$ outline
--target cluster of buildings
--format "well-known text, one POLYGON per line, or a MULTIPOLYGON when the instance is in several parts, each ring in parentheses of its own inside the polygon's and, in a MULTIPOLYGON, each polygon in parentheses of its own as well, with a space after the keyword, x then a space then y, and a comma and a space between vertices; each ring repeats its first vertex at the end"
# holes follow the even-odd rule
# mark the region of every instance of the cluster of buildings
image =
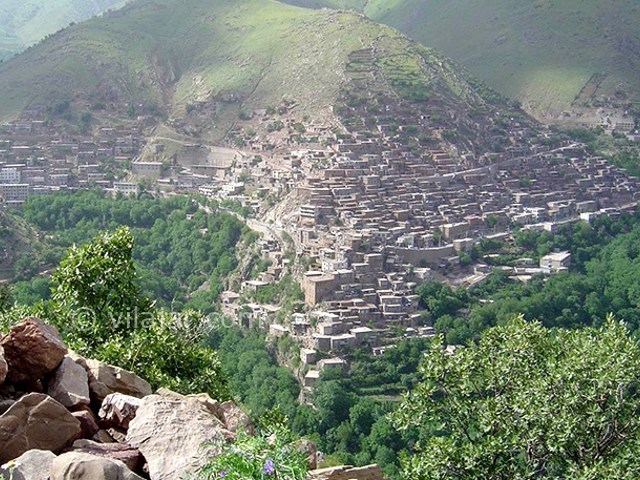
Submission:
POLYGON ((101 128, 94 134, 69 134, 64 128, 42 120, 24 120, 0 125, 0 200, 6 204, 20 206, 29 195, 43 194, 63 189, 84 188, 94 187, 131 193, 139 187, 123 182, 118 182, 116 178, 120 165, 129 163, 136 157, 144 140, 143 134, 138 127, 127 126, 108 128, 101 128))
MULTIPOLYGON (((342 112, 340 129, 299 122, 287 113, 277 119, 263 112, 253 134, 248 136, 243 150, 185 143, 169 150, 157 139, 146 144, 141 127, 101 128, 91 135, 70 135, 44 121, 25 121, 0 126, 0 197, 8 204, 20 204, 29 195, 60 189, 95 186, 132 195, 139 191, 138 182, 117 182, 112 165, 126 165, 131 179, 147 179, 157 191, 199 193, 254 212, 249 225, 265 234, 260 254, 269 266, 257 279, 244 282, 242 292, 224 292, 223 309, 266 323, 272 336, 292 335, 302 344, 301 361, 306 368, 303 383, 310 387, 325 368, 347 368, 341 355, 365 344, 379 352, 400 336, 427 336, 433 334, 415 291, 418 284, 456 269, 466 253, 484 238, 506 238, 513 226, 553 232, 563 224, 636 208, 639 196, 637 180, 601 158, 591 155, 583 145, 553 139, 524 122, 489 109, 484 117, 473 118, 443 103, 441 120, 436 121, 428 109, 400 103, 370 109, 365 101, 342 112), (292 271, 285 249, 294 248, 306 311, 283 320, 278 306, 242 302, 244 292, 255 292, 281 280, 285 271, 292 271), (474 144, 455 138, 455 132, 471 128, 474 144)), ((538 265, 523 264, 513 269, 513 275, 550 274, 567 269, 571 256, 563 251, 543 258, 538 265)), ((491 270, 485 265, 477 265, 473 274, 480 280, 491 270)))
MULTIPOLYGON (((365 344, 379 352, 400 336, 432 335, 434 330, 427 326, 414 288, 421 282, 457 268, 463 255, 484 238, 508 238, 513 226, 553 232, 564 224, 636 209, 639 196, 637 180, 602 158, 590 154, 585 146, 565 140, 550 142, 548 137, 514 121, 504 128, 510 144, 496 152, 471 152, 444 142, 412 148, 401 128, 412 120, 397 118, 398 127, 392 129, 368 120, 358 123, 368 128, 351 130, 344 137, 327 133, 320 145, 284 152, 275 167, 266 160, 242 167, 248 184, 267 189, 276 186, 286 194, 271 220, 293 238, 299 258, 308 258, 309 269, 302 274, 301 284, 308 313, 295 314, 290 320, 278 321, 267 311, 261 311, 265 320, 271 318, 270 333, 274 336, 290 335, 301 341, 301 363, 308 366, 302 382, 309 388, 324 368, 348 368, 343 354, 365 344)), ((519 265, 510 273, 521 278, 537 274, 547 275, 567 270, 571 254, 559 252, 543 257, 538 265, 519 265)), ((487 265, 478 265, 474 272, 479 279, 491 272, 487 265)), ((250 202, 246 189, 236 199, 250 202)), ((438 139, 438 128, 432 128, 428 134, 438 139)))

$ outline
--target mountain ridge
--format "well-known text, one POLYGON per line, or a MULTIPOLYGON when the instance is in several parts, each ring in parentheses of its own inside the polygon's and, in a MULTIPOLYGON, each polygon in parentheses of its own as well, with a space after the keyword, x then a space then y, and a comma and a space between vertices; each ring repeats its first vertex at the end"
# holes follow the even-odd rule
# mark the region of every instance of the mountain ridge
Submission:
POLYGON ((358 13, 332 10, 312 10, 291 6, 272 0, 219 1, 210 4, 189 0, 182 2, 171 0, 138 0, 121 9, 66 29, 0 67, 0 88, 4 92, 0 106, 0 118, 14 118, 27 108, 50 114, 65 114, 66 109, 91 110, 96 114, 128 111, 130 115, 150 114, 160 118, 184 118, 198 105, 201 119, 213 133, 211 141, 219 141, 242 112, 281 105, 284 101, 302 113, 311 113, 314 118, 335 119, 335 109, 358 76, 365 76, 385 95, 399 95, 411 102, 426 102, 428 98, 439 98, 458 110, 482 108, 493 101, 479 94, 478 84, 472 85, 454 64, 432 50, 418 44, 390 27, 378 24, 358 13), (372 52, 370 62, 354 77, 350 55, 363 50, 372 52))
POLYGON ((124 5, 127 0, 25 0, 4 0, 0 10, 0 60, 7 59, 58 30, 67 26, 72 22, 76 22, 84 20, 99 14, 109 9, 118 8, 124 5))
POLYGON ((640 68, 640 36, 634 26, 640 17, 640 7, 630 0, 615 0, 614 5, 593 0, 583 1, 551 2, 543 0, 521 3, 508 0, 439 2, 435 0, 283 0, 289 3, 310 7, 350 8, 364 13, 374 20, 394 27, 418 41, 437 49, 466 67, 473 74, 504 95, 517 99, 539 118, 554 119, 573 106, 597 106, 608 103, 622 104, 636 102, 640 99, 640 83, 637 79, 640 68))

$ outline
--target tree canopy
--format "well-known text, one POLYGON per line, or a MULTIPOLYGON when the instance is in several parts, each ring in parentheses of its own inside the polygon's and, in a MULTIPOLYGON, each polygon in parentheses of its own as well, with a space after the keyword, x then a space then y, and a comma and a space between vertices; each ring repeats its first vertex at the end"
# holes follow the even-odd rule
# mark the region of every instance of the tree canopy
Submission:
POLYGON ((611 317, 600 327, 571 330, 548 329, 538 322, 528 322, 519 316, 506 325, 486 330, 478 343, 447 354, 442 339, 434 341, 420 368, 421 380, 414 390, 406 395, 394 419, 400 428, 417 426, 431 433, 418 442, 415 455, 404 458, 404 476, 413 480, 432 479, 514 479, 549 478, 594 479, 602 478, 633 479, 640 477, 640 461, 634 453, 640 445, 640 398, 637 393, 640 379, 640 350, 636 342, 629 336, 625 325, 611 317))

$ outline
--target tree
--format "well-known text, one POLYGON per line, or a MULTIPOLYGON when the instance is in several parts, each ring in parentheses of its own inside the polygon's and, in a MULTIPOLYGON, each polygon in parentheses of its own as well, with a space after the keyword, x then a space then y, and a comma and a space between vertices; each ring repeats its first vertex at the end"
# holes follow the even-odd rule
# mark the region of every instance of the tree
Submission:
POLYGON ((0 313, 4 313, 10 309, 13 303, 13 296, 12 287, 7 284, 0 284, 0 313))
POLYGON ((121 333, 132 328, 132 324, 138 322, 148 314, 150 306, 149 301, 141 295, 136 282, 136 274, 132 258, 133 244, 133 237, 128 227, 120 227, 112 232, 103 232, 96 236, 92 242, 79 247, 75 245, 71 247, 51 276, 55 286, 52 296, 56 310, 72 324, 61 325, 63 331, 73 330, 80 334, 85 342, 90 345, 96 345, 107 340, 115 333, 121 333))
POLYGON ((443 349, 442 339, 434 342, 420 369, 422 380, 414 390, 406 396, 394 418, 397 426, 404 428, 417 425, 430 432, 417 445, 417 454, 405 459, 403 465, 405 477, 413 479, 503 479, 556 478, 589 479, 606 478, 631 479, 640 477, 640 461, 634 453, 640 445, 640 400, 637 391, 640 381, 640 350, 635 340, 630 338, 625 325, 609 317, 602 327, 577 330, 550 330, 535 322, 528 322, 519 316, 506 325, 486 330, 478 343, 449 355, 443 349))
POLYGON ((165 386, 185 394, 205 392, 220 400, 229 398, 228 386, 216 352, 203 343, 212 326, 202 314, 192 311, 183 311, 179 315, 155 309, 139 290, 132 257, 133 238, 128 227, 120 227, 114 231, 101 233, 91 242, 80 247, 72 246, 52 276, 56 286, 52 295, 53 313, 47 318, 61 330, 68 345, 78 353, 117 365, 140 374, 155 387, 165 386))

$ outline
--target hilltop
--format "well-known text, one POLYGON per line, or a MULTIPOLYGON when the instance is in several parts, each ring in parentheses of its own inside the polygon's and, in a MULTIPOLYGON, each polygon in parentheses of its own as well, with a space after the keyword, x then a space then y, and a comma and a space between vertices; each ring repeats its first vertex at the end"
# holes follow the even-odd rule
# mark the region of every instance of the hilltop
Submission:
POLYGON ((624 103, 638 100, 640 93, 638 74, 640 70, 640 36, 636 27, 640 14, 640 7, 633 0, 617 0, 605 3, 594 0, 545 1, 519 2, 512 0, 465 0, 450 2, 435 0, 292 0, 288 2, 311 7, 352 8, 363 12, 372 19, 393 26, 416 40, 439 50, 463 65, 493 88, 505 95, 520 100, 526 109, 540 118, 552 118, 572 105, 581 106, 610 102, 624 103))
POLYGON ((380 25, 355 12, 304 9, 269 0, 218 1, 214 2, 162 0, 152 2, 140 0, 119 10, 66 29, 0 67, 0 88, 3 92, 0 108, 0 118, 13 118, 26 109, 64 115, 70 110, 92 110, 95 115, 151 115, 157 118, 182 118, 197 108, 214 142, 224 137, 233 123, 242 113, 285 104, 316 119, 333 119, 336 106, 364 75, 368 78, 367 87, 391 98, 402 97, 414 103, 437 98, 457 110, 464 111, 481 108, 499 99, 483 97, 454 64, 389 27, 380 25), (359 52, 365 52, 365 70, 356 65, 359 52))
POLYGON ((71 23, 87 19, 110 9, 119 8, 125 4, 127 0, 94 0, 90 1, 82 0, 3 0, 0 10, 0 60, 7 59, 58 30, 67 26, 71 23))

